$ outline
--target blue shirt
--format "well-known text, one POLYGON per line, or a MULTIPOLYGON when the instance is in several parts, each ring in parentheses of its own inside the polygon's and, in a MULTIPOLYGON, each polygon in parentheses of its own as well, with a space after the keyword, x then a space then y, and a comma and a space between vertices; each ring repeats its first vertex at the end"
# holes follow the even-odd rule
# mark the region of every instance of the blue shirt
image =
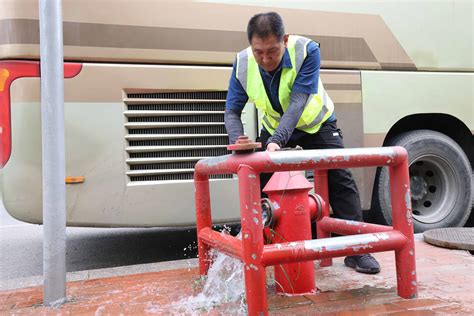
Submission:
MULTIPOLYGON (((307 55, 294 81, 292 91, 308 94, 317 94, 318 90, 318 83, 320 71, 320 51, 319 47, 315 42, 311 41, 307 47, 307 55)), ((273 109, 283 115, 283 111, 279 99, 278 94, 282 68, 292 68, 292 63, 288 51, 286 48, 282 60, 276 70, 271 73, 267 72, 259 66, 259 70, 269 99, 272 105, 273 109)), ((229 81, 229 85, 226 103, 226 109, 232 109, 241 112, 248 100, 248 95, 236 77, 235 68, 236 61, 234 62, 232 74, 229 81)), ((302 133, 306 134, 305 132, 295 129, 292 138, 293 139, 302 133)), ((336 120, 334 114, 327 120, 330 121, 336 120)))

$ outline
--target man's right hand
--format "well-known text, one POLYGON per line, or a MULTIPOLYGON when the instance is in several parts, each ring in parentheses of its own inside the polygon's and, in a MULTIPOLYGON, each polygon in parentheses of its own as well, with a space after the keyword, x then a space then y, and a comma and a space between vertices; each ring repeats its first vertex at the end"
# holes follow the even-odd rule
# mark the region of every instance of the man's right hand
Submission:
POLYGON ((280 150, 280 146, 276 143, 269 143, 266 148, 266 151, 270 151, 271 152, 275 151, 280 150))

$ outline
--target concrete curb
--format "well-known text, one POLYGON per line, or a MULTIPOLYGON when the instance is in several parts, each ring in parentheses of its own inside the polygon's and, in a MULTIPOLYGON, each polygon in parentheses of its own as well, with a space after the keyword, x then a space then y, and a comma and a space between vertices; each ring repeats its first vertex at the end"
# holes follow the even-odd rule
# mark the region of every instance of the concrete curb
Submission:
MULTIPOLYGON (((68 272, 66 277, 67 282, 76 281, 80 281, 94 279, 111 277, 129 275, 178 269, 189 268, 193 268, 198 266, 198 258, 193 259, 186 259, 171 261, 134 265, 109 268, 88 270, 80 271, 68 272)), ((0 291, 19 289, 43 285, 43 276, 32 276, 34 277, 18 278, 5 280, 0 283, 0 291)))

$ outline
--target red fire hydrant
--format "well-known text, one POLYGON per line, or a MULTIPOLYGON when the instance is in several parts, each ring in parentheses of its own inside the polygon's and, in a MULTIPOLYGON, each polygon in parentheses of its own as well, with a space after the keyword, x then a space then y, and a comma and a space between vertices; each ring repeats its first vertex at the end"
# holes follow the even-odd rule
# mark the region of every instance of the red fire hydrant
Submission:
MULTIPOLYGON (((311 229, 311 213, 308 195, 309 190, 314 186, 306 179, 301 171, 290 171, 288 172, 275 172, 263 190, 269 197, 270 202, 273 206, 272 227, 270 227, 270 233, 272 237, 272 243, 279 243, 308 240, 312 240, 311 229)), ((275 273, 276 291, 280 293, 291 294, 302 294, 316 292, 315 282, 314 261, 304 261, 295 263, 281 264, 274 267, 275 273)))
POLYGON ((251 152, 258 144, 252 144, 246 139, 240 139, 237 144, 231 145, 227 149, 242 153, 204 159, 196 163, 194 175, 200 274, 206 274, 210 263, 209 250, 213 247, 244 262, 244 275, 249 315, 268 315, 266 284, 266 267, 275 266, 278 274, 276 278, 281 287, 278 291, 290 294, 313 292, 315 288, 313 260, 324 260, 358 254, 391 251, 395 252, 398 295, 404 298, 413 298, 417 296, 417 288, 413 228, 411 216, 410 189, 407 151, 401 147, 321 150, 311 150, 290 152, 251 152), (390 175, 390 188, 392 207, 393 227, 329 218, 328 208, 314 196, 308 195, 309 185, 294 171, 315 170, 315 189, 327 202, 327 170, 369 166, 388 166, 390 175), (212 229, 212 221, 209 176, 216 174, 238 174, 242 239, 228 235, 224 235, 212 229), (291 171, 273 178, 264 190, 270 195, 268 207, 261 204, 260 173, 291 171), (274 208, 274 222, 272 227, 275 237, 272 244, 264 244, 263 223, 272 222, 264 211, 269 208, 274 208), (311 216, 317 220, 318 239, 311 240, 310 223, 311 216), (330 238, 331 233, 348 236, 330 238))

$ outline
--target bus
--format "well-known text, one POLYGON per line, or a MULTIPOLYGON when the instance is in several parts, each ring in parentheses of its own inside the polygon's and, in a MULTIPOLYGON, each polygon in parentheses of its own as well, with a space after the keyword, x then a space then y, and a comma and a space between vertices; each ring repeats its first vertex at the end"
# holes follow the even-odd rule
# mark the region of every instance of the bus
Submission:
MULTIPOLYGON (((321 79, 334 103, 339 126, 343 129, 346 147, 404 146, 409 154, 414 227, 416 232, 439 227, 463 226, 469 218, 473 205, 474 119, 473 2, 468 0, 436 1, 278 1, 264 2, 240 0, 166 1, 134 0, 63 0, 63 18, 65 73, 65 121, 67 225, 95 227, 139 227, 186 226, 195 224, 193 169, 199 159, 227 154, 228 137, 223 123, 227 86, 236 53, 248 46, 245 28, 250 17, 258 12, 277 11, 284 19, 287 33, 306 36, 321 44, 321 79)), ((1 192, 6 210, 18 220, 40 224, 42 220, 42 178, 38 0, 0 0, 0 124, 1 192)), ((388 171, 384 167, 352 170, 360 191, 362 207, 370 219, 390 224, 391 219, 388 171)), ((239 219, 238 187, 234 175, 220 175, 211 179, 212 216, 216 222, 232 222, 239 219)), ((250 102, 243 112, 244 131, 252 140, 258 136, 260 117, 250 102)))

